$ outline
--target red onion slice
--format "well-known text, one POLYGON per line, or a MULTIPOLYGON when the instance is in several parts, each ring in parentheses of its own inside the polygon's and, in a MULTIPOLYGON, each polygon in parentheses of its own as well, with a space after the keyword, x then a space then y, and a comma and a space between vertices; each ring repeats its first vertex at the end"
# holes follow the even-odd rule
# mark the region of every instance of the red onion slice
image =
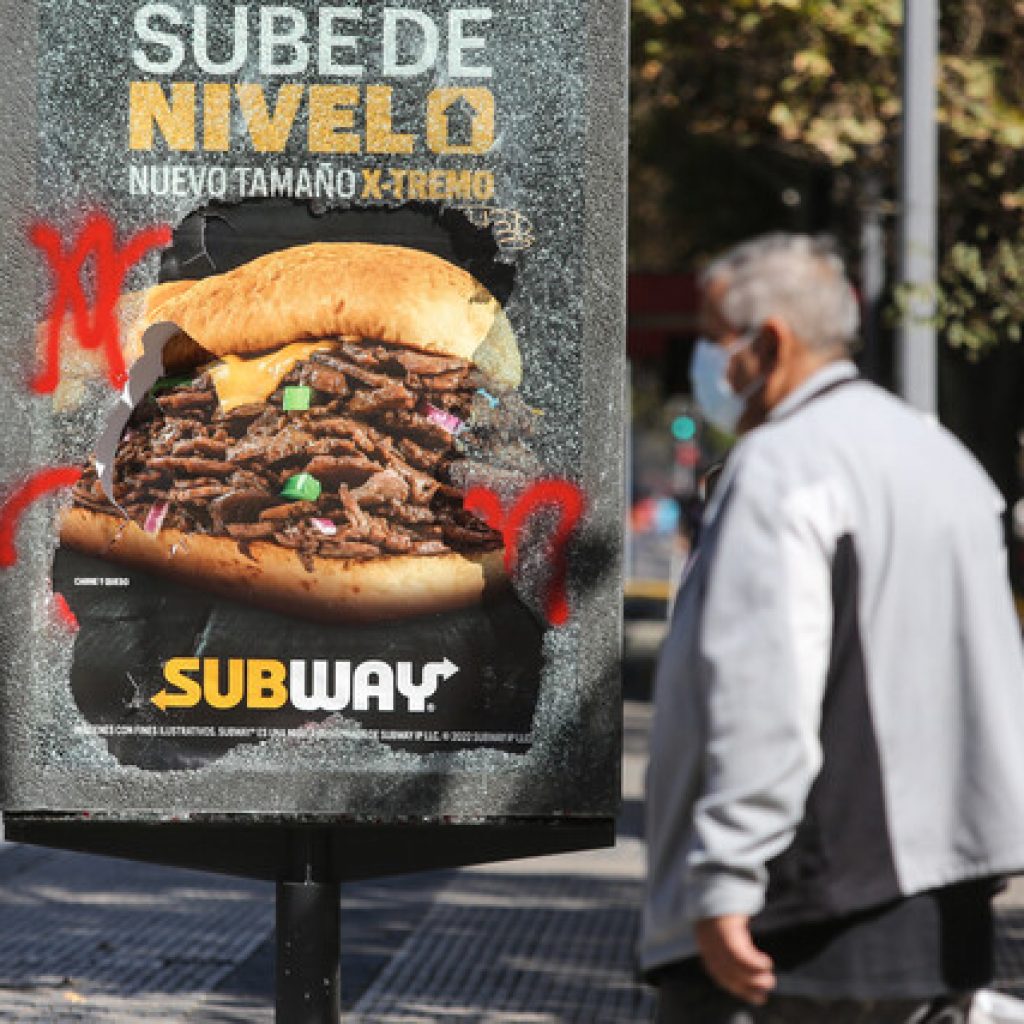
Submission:
POLYGON ((165 501, 160 501, 154 503, 149 510, 146 517, 143 528, 146 533, 154 535, 159 533, 170 507, 169 503, 165 501))
POLYGON ((310 520, 311 524, 316 531, 321 534, 328 537, 332 537, 337 534, 338 528, 334 521, 326 518, 314 518, 310 520))
POLYGON ((434 423, 449 433, 455 435, 459 433, 463 427, 463 421, 454 415, 429 403, 424 403, 423 410, 425 416, 434 423))

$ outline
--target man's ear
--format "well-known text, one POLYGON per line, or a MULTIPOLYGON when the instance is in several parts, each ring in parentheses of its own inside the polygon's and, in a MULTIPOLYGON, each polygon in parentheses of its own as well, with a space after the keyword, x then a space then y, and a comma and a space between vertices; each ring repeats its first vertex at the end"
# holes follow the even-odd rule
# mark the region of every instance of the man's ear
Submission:
POLYGON ((772 317, 763 323, 753 346, 754 350, 758 357, 764 373, 770 373, 780 365, 786 363, 792 341, 792 333, 782 320, 772 317))

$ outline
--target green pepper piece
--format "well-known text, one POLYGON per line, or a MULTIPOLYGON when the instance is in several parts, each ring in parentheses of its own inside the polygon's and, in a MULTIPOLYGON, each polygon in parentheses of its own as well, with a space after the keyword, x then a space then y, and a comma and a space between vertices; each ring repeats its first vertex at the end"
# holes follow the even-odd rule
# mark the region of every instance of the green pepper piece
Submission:
POLYGON ((312 389, 307 386, 285 386, 283 394, 283 411, 305 411, 311 409, 312 389))
POLYGON ((150 393, 154 395, 162 391, 170 390, 181 385, 191 383, 195 378, 190 375, 180 375, 160 378, 150 389, 150 393))
POLYGON ((312 475, 305 473, 300 473, 289 478, 285 483, 281 493, 284 497, 297 500, 316 501, 322 493, 322 487, 319 481, 312 475))

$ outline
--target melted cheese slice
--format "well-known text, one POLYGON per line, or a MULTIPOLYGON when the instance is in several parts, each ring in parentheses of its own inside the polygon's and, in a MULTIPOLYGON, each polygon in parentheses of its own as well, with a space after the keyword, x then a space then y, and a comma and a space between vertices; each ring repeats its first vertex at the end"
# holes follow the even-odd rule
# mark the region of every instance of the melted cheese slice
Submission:
POLYGON ((323 341, 312 343, 293 343, 265 355, 245 358, 229 354, 209 369, 222 409, 227 412, 247 404, 265 402, 296 363, 309 358, 314 352, 326 350, 334 347, 332 342, 323 341))

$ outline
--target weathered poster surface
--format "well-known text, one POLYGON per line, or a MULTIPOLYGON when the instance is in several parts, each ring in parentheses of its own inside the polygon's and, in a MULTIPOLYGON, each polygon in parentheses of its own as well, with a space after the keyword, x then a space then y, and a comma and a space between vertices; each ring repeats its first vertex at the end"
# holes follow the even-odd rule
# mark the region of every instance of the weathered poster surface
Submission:
POLYGON ((188 813, 286 813, 363 818, 608 815, 615 809, 618 735, 617 646, 621 353, 621 38, 604 8, 559 0, 457 7, 439 0, 349 5, 41 0, 14 38, 35 46, 16 65, 35 102, 8 112, 5 193, 9 290, 0 300, 5 358, 0 533, 5 806, 10 810, 148 816, 188 813))

